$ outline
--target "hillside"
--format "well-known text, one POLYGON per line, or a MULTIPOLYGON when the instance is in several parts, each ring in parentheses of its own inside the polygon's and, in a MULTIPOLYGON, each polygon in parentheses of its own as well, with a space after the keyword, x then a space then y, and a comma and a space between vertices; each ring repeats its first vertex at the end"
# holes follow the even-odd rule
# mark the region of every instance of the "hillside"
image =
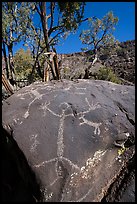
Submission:
MULTIPOLYGON (((123 79, 123 84, 131 85, 135 83, 135 40, 130 40, 132 41, 121 42, 118 49, 116 49, 115 45, 109 50, 106 52, 99 51, 99 57, 98 61, 95 65, 94 67, 90 68, 90 73, 92 79, 92 75, 97 72, 98 72, 99 68, 104 66, 107 67, 111 67, 116 75, 121 78, 123 79)), ((86 52, 82 52, 67 54, 60 54, 59 57, 59 65, 61 72, 62 79, 63 78, 68 79, 72 79, 83 78, 85 73, 85 71, 84 73, 85 68, 90 66, 93 59, 92 51, 88 51, 86 52)))

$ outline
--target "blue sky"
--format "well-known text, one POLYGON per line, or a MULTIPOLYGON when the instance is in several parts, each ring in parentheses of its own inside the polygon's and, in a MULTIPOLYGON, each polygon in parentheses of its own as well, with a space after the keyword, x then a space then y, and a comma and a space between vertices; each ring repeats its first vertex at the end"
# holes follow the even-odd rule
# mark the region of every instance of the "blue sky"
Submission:
MULTIPOLYGON (((129 40, 134 40, 135 38, 135 2, 86 2, 84 17, 91 17, 96 16, 97 18, 101 18, 105 15, 110 11, 112 11, 114 15, 118 17, 119 21, 113 34, 115 38, 121 42, 129 40)), ((57 52, 58 53, 67 53, 80 52, 82 47, 84 47, 79 38, 79 35, 81 31, 87 29, 86 24, 87 26, 87 23, 83 23, 79 28, 76 33, 77 34, 70 34, 67 39, 63 41, 60 45, 56 46, 57 52)), ((14 48, 14 52, 15 52, 21 47, 23 48, 21 42, 19 45, 14 48)))

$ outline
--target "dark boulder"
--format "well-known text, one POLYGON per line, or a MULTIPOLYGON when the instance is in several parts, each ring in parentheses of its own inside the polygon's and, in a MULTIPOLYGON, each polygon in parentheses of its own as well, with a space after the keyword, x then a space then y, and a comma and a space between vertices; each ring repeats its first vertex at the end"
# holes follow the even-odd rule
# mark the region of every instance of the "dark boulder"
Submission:
POLYGON ((19 90, 5 101, 3 102, 2 111, 2 120, 4 128, 8 129, 9 124, 13 132, 13 138, 16 142, 26 158, 29 165, 35 174, 36 180, 40 188, 41 196, 38 201, 46 201, 55 202, 60 201, 99 202, 108 194, 113 194, 114 199, 119 188, 119 185, 125 174, 128 163, 134 156, 135 150, 134 146, 135 130, 135 86, 120 85, 110 82, 95 80, 86 80, 82 79, 73 81, 64 80, 60 81, 53 81, 46 84, 41 82, 32 84, 19 90), (110 187, 115 184, 115 188, 110 187))

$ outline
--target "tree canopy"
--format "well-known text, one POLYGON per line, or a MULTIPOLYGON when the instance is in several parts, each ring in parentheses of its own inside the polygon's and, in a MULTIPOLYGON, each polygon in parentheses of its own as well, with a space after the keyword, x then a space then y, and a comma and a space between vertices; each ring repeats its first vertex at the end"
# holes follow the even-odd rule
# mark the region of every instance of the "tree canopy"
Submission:
POLYGON ((87 45, 88 46, 84 49, 86 50, 90 49, 94 49, 96 50, 103 45, 104 46, 110 45, 113 41, 114 43, 114 38, 113 33, 115 29, 115 27, 118 22, 118 17, 115 17, 113 14, 113 12, 108 12, 102 19, 96 18, 98 17, 89 18, 88 23, 88 28, 87 30, 83 30, 80 35, 80 39, 82 42, 82 43, 87 45))

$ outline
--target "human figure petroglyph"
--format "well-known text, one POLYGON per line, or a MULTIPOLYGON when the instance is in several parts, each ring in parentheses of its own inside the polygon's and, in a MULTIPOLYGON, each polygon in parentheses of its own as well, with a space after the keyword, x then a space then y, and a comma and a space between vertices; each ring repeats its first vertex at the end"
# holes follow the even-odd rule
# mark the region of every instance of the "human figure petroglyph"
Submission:
MULTIPOLYGON (((63 140, 64 140, 63 136, 64 128, 64 124, 66 117, 70 116, 75 117, 73 110, 72 105, 71 103, 64 102, 59 105, 59 108, 61 108, 61 114, 58 114, 54 112, 54 111, 49 108, 51 107, 49 107, 51 103, 49 102, 45 102, 45 104, 42 104, 40 108, 44 110, 44 115, 46 115, 46 111, 50 112, 53 115, 60 118, 59 123, 58 135, 57 142, 57 162, 61 160, 62 162, 64 158, 65 159, 68 159, 63 157, 64 153, 64 144, 63 140), (66 114, 66 110, 67 110, 70 109, 71 111, 70 113, 66 114)), ((85 114, 91 111, 91 110, 95 110, 96 108, 100 108, 100 105, 98 103, 94 104, 90 104, 87 98, 85 98, 85 100, 88 106, 88 110, 85 110, 87 111, 76 113, 78 114, 78 118, 83 120, 84 121, 80 123, 80 125, 85 124, 87 124, 95 128, 94 133, 95 134, 97 134, 97 132, 99 136, 100 132, 99 126, 103 123, 95 123, 84 118, 85 114)), ((71 165, 72 166, 78 170, 80 173, 80 168, 74 164, 70 161, 69 161, 71 165)), ((46 162, 45 162, 40 165, 42 165, 46 164, 46 162)), ((58 172, 57 168, 56 169, 58 172)), ((57 166, 57 163, 56 164, 57 166)))
MULTIPOLYGON (((69 163, 71 167, 71 171, 70 172, 72 173, 73 177, 71 179, 74 177, 75 179, 75 175, 73 175, 74 172, 76 172, 76 177, 79 176, 83 179, 87 179, 89 175, 87 171, 85 171, 89 168, 86 166, 82 168, 81 168, 68 159, 64 157, 64 150, 65 146, 64 141, 64 127, 65 119, 68 117, 72 117, 76 118, 77 117, 78 122, 79 120, 79 125, 88 125, 94 128, 94 132, 95 136, 96 134, 100 135, 100 126, 102 123, 93 122, 86 119, 86 114, 91 112, 92 111, 101 107, 101 106, 98 102, 94 103, 90 103, 87 97, 85 99, 84 97, 85 103, 84 111, 78 112, 74 105, 70 103, 66 102, 60 103, 60 105, 58 105, 59 111, 59 112, 53 111, 55 110, 51 108, 52 106, 52 101, 45 101, 47 102, 41 104, 39 108, 43 110, 44 116, 45 117, 47 112, 55 117, 59 118, 59 123, 57 137, 57 157, 52 159, 48 161, 44 161, 40 164, 35 165, 36 168, 47 165, 49 162, 53 162, 54 167, 57 173, 57 177, 53 179, 55 180, 50 181, 49 187, 53 185, 57 182, 59 178, 64 178, 64 176, 61 177, 59 176, 61 171, 63 171, 61 166, 60 165, 60 161, 61 163, 64 161, 69 163), (74 114, 74 110, 76 110, 76 114, 74 114)), ((31 92, 35 97, 30 103, 28 109, 28 113, 30 107, 35 100, 40 99, 42 98, 42 94, 39 94, 36 90, 36 93, 33 89, 31 92)), ((35 140, 32 145, 30 149, 33 153, 38 144, 37 140, 35 140)), ((75 94, 84 94, 84 88, 78 88, 75 94)), ((61 174, 61 175, 65 175, 63 174, 65 173, 61 174)), ((33 140, 34 141, 34 137, 33 140)))
MULTIPOLYGON (((45 102, 45 104, 43 104, 39 107, 44 110, 44 116, 46 115, 46 111, 49 111, 51 114, 60 118, 59 125, 58 133, 57 146, 57 156, 62 158, 64 150, 63 138, 64 126, 64 122, 66 117, 71 116, 75 117, 74 111, 72 109, 72 104, 65 102, 62 103, 58 106, 63 109, 61 114, 58 114, 53 111, 49 108, 50 102, 45 102), (71 112, 72 113, 66 114, 65 111, 70 108, 71 112)), ((99 126, 103 123, 96 123, 88 120, 84 118, 84 114, 90 112, 92 110, 96 110, 94 109, 100 108, 100 104, 99 103, 93 104, 92 102, 91 106, 87 98, 85 98, 86 103, 87 103, 89 108, 86 111, 77 113, 79 117, 79 119, 81 119, 84 121, 79 124, 80 125, 87 124, 95 128, 94 133, 100 135, 100 130, 99 126)))

